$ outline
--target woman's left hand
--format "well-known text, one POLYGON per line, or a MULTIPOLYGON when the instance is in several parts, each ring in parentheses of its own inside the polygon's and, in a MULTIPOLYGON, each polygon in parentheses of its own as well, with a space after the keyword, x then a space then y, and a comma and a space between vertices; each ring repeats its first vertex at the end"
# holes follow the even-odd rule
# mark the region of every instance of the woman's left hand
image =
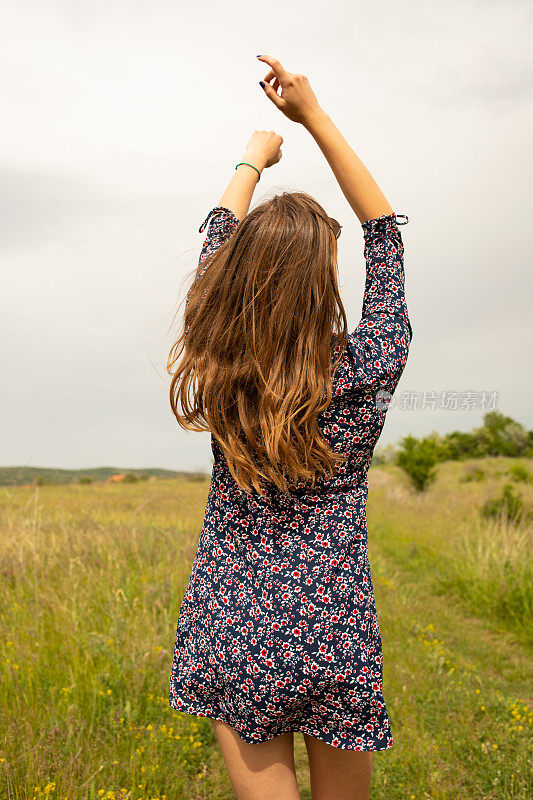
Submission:
POLYGON ((282 156, 281 145, 283 142, 283 137, 272 131, 256 131, 252 135, 246 148, 244 160, 248 160, 261 170, 278 163, 282 156))

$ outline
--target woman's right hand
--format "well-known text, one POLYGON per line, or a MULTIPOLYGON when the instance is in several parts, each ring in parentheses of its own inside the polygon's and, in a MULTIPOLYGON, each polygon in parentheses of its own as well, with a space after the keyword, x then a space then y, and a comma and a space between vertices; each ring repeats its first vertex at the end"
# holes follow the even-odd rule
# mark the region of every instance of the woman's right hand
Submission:
POLYGON ((287 72, 278 60, 266 55, 259 55, 258 59, 268 64, 272 69, 265 75, 264 82, 260 82, 266 94, 282 113, 293 121, 306 125, 322 110, 306 76, 287 72), (281 86, 281 95, 277 90, 281 86))

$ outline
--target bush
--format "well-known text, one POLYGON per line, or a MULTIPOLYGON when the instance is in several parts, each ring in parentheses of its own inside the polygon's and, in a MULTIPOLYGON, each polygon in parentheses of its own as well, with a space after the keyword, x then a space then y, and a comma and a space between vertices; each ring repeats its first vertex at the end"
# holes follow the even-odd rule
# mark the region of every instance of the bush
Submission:
POLYGON ((519 423, 498 411, 492 411, 484 414, 483 425, 467 433, 459 431, 454 431, 447 435, 445 439, 450 459, 460 459, 502 455, 512 457, 527 456, 533 451, 533 432, 527 430, 519 423))
POLYGON ((478 457, 485 454, 480 448, 476 437, 472 434, 459 431, 454 431, 447 435, 446 440, 450 459, 455 460, 466 458, 478 457))
POLYGON ((514 464, 509 468, 508 473, 512 479, 518 482, 524 482, 528 483, 532 481, 532 477, 531 474, 525 465, 521 464, 514 464))
POLYGON ((524 509, 523 501, 521 495, 515 494, 513 487, 510 483, 506 483, 499 497, 489 500, 482 506, 481 512, 484 517, 500 518, 515 523, 530 517, 530 512, 524 509))
POLYGON ((439 459, 440 452, 435 440, 431 438, 427 438, 419 441, 414 436, 407 436, 402 439, 401 444, 401 448, 397 456, 397 463, 407 474, 412 484, 418 492, 423 491, 436 479, 436 473, 434 468, 439 459))
POLYGON ((137 477, 134 473, 130 472, 129 472, 125 474, 124 481, 126 483, 132 483, 137 482, 138 478, 137 477))
POLYGON ((79 484, 91 484, 93 480, 91 476, 81 476, 79 480, 79 484))
POLYGON ((484 414, 484 426, 477 431, 487 455, 494 456, 502 455, 512 457, 522 455, 528 446, 529 440, 529 434, 522 425, 511 418, 505 416, 498 411, 494 411, 484 414))

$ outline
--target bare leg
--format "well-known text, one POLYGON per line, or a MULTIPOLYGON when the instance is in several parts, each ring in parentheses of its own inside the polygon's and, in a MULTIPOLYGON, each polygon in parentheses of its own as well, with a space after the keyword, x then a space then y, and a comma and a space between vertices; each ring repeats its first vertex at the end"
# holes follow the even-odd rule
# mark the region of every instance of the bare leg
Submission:
POLYGON ((254 744, 246 743, 232 727, 220 721, 211 719, 214 729, 237 800, 301 800, 295 774, 293 733, 285 733, 265 742, 254 744))
POLYGON ((373 751, 356 751, 337 748, 305 733, 304 735, 310 766, 311 790, 312 800, 369 800, 370 794, 370 785, 373 762, 373 751))

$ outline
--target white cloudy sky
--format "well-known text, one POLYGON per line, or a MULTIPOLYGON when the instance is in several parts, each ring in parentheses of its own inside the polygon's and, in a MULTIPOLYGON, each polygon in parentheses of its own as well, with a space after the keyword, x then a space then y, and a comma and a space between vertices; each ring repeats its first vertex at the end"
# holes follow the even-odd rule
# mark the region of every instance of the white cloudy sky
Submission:
MULTIPOLYGON (((171 323, 197 261, 203 237, 197 229, 221 195, 253 129, 277 130, 284 138, 282 161, 263 175, 254 201, 284 188, 311 192, 344 226, 340 244, 342 291, 350 326, 359 322, 364 278, 361 229, 313 140, 270 105, 257 84, 267 70, 254 56, 264 51, 279 58, 288 70, 307 74, 321 102, 376 178, 396 212, 408 214, 410 223, 403 227, 407 297, 414 333, 409 360, 395 396, 408 392, 498 392, 497 408, 531 428, 531 304, 532 64, 533 7, 527 1, 397 2, 220 2, 11 0, 0 16, 1 103, 4 121, 0 130, 2 299, 2 464, 68 467, 105 466, 210 469, 209 435, 181 431, 169 408, 166 359, 172 340, 171 323)), ((482 422, 483 410, 408 410, 391 407, 380 443, 397 442, 402 435, 470 429, 482 422)))

